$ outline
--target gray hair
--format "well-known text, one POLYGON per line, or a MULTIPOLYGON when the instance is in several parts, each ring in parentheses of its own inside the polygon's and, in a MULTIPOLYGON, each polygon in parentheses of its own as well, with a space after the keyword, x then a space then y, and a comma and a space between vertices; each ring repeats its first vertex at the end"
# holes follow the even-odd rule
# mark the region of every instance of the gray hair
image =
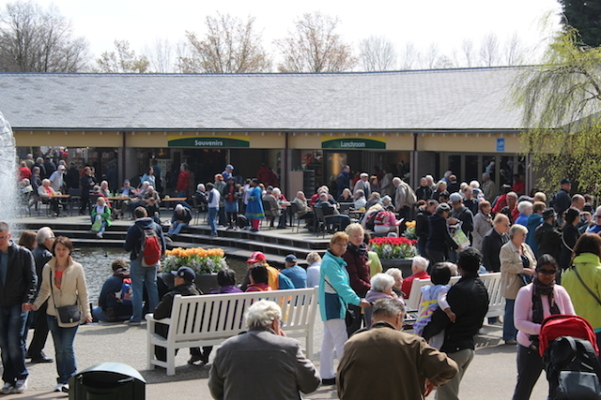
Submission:
POLYGON ((200 191, 205 191, 206 189, 205 190, 205 185, 201 183, 200 182, 197 186, 197 190, 200 191))
POLYGON ((311 252, 306 256, 306 260, 309 265, 311 265, 317 262, 321 261, 321 257, 318 253, 314 252, 311 252))
POLYGON ((385 273, 377 273, 372 277, 370 281, 372 290, 379 292, 384 292, 388 290, 394 286, 395 282, 394 278, 390 275, 385 273))
POLYGON ((425 258, 420 256, 417 256, 413 258, 412 263, 412 267, 416 267, 418 270, 422 271, 426 271, 429 265, 429 260, 425 258))
POLYGON ((386 194, 383 198, 382 196, 382 203, 388 204, 389 203, 392 201, 391 197, 387 195, 386 194))
POLYGON ((274 194, 274 196, 279 196, 281 194, 281 190, 277 187, 272 189, 272 194, 274 194))
POLYGON ((512 238, 513 240, 514 235, 518 233, 522 233, 526 234, 528 233, 528 229, 527 228, 523 226, 518 224, 515 224, 511 226, 508 233, 511 240, 512 238))
POLYGON ((279 305, 272 301, 266 300, 260 300, 249 307, 245 317, 248 328, 258 327, 262 326, 267 327, 272 324, 274 320, 281 319, 281 309, 279 305))
POLYGON ((527 201, 521 201, 517 206, 518 210, 520 213, 524 213, 527 209, 532 208, 533 204, 531 202, 527 201))
POLYGON ((403 278, 401 269, 395 268, 388 268, 385 273, 393 277, 394 278, 400 277, 401 279, 403 278))
POLYGON ((518 197, 517 193, 513 192, 509 192, 506 197, 511 197, 517 199, 518 197))
POLYGON ((36 238, 36 242, 39 244, 43 244, 46 240, 54 237, 54 234, 50 227, 42 227, 37 231, 36 238))
POLYGON ((394 177, 392 181, 393 185, 397 186, 397 185, 401 183, 402 179, 398 177, 394 177))
POLYGON ((384 316, 390 318, 396 317, 400 313, 405 314, 405 308, 402 302, 392 298, 384 298, 376 301, 373 306, 373 316, 384 316))
POLYGON ((364 232, 364 230, 362 225, 358 223, 350 223, 345 229, 345 233, 350 236, 351 233, 357 231, 361 231, 362 235, 364 232))

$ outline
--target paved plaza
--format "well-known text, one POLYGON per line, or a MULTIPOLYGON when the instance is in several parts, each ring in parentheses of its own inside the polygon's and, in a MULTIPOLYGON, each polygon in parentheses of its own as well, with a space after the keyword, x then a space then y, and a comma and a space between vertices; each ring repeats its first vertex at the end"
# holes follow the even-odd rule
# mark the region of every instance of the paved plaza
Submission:
MULTIPOLYGON (((171 398, 180 400, 193 399, 202 400, 211 399, 207 385, 210 366, 189 366, 186 362, 188 358, 187 351, 181 351, 176 358, 176 376, 167 378, 164 369, 148 370, 146 364, 146 324, 133 328, 122 324, 90 324, 81 326, 76 337, 75 345, 79 371, 102 362, 118 362, 127 364, 139 371, 146 381, 146 398, 152 400, 171 398)), ((476 355, 461 384, 460 395, 461 400, 503 400, 511 398, 516 379, 515 346, 507 346, 502 344, 500 327, 484 327, 477 339, 476 355)), ((29 388, 25 394, 2 396, 7 399, 19 398, 42 399, 67 398, 65 394, 51 392, 56 378, 55 363, 50 364, 27 364, 30 372, 29 388)), ((332 387, 320 387, 316 392, 302 397, 306 399, 337 399, 336 390, 332 387)), ((312 359, 318 365, 322 334, 322 324, 317 316, 315 327, 314 346, 316 353, 312 359)), ((76 222, 89 224, 89 218, 73 216, 56 219, 40 218, 36 222, 76 222)), ((533 392, 532 399, 541 399, 546 397, 547 384, 543 374, 533 392)), ((55 350, 50 336, 45 349, 46 355, 53 356, 55 350)), ((272 230, 270 234, 290 234, 290 232, 272 230)), ((382 368, 386 368, 387 360, 382 360, 382 368)), ((131 225, 131 220, 118 222, 131 225)))

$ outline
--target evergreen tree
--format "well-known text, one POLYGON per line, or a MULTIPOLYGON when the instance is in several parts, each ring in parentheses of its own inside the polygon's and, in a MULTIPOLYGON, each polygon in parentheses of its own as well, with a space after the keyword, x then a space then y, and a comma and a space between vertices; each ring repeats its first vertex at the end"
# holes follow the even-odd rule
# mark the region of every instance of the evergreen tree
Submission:
POLYGON ((579 33, 581 37, 581 41, 585 44, 592 47, 597 47, 601 45, 601 0, 559 0, 559 3, 562 5, 565 18, 564 24, 568 25, 576 29, 579 33))

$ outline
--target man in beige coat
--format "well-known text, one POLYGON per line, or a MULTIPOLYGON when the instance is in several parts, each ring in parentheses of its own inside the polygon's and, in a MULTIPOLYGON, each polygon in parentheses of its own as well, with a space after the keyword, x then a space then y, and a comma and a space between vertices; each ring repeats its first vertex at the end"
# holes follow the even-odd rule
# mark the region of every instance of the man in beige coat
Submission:
POLYGON ((444 384, 455 376, 459 370, 457 364, 443 353, 428 345, 424 339, 416 335, 400 332, 404 318, 404 306, 395 299, 380 299, 373 305, 373 325, 371 329, 356 334, 348 340, 344 347, 344 354, 338 367, 337 386, 339 398, 343 400, 364 399, 403 399, 410 400, 423 399, 437 386, 444 384))

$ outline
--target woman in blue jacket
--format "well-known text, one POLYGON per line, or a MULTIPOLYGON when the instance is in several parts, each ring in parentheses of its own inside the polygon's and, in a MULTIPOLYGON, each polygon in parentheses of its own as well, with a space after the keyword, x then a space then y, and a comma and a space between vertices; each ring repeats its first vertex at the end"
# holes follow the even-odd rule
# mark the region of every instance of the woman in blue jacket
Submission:
POLYGON ((341 257, 346 251, 349 240, 348 234, 342 232, 336 232, 330 240, 330 247, 323 258, 320 270, 319 301, 320 313, 324 326, 320 362, 320 371, 323 385, 335 385, 335 372, 333 362, 335 348, 338 359, 342 358, 344 344, 348 338, 346 329, 345 316, 348 303, 365 308, 369 307, 370 303, 363 299, 360 299, 350 286, 350 279, 345 267, 346 263, 341 257))

